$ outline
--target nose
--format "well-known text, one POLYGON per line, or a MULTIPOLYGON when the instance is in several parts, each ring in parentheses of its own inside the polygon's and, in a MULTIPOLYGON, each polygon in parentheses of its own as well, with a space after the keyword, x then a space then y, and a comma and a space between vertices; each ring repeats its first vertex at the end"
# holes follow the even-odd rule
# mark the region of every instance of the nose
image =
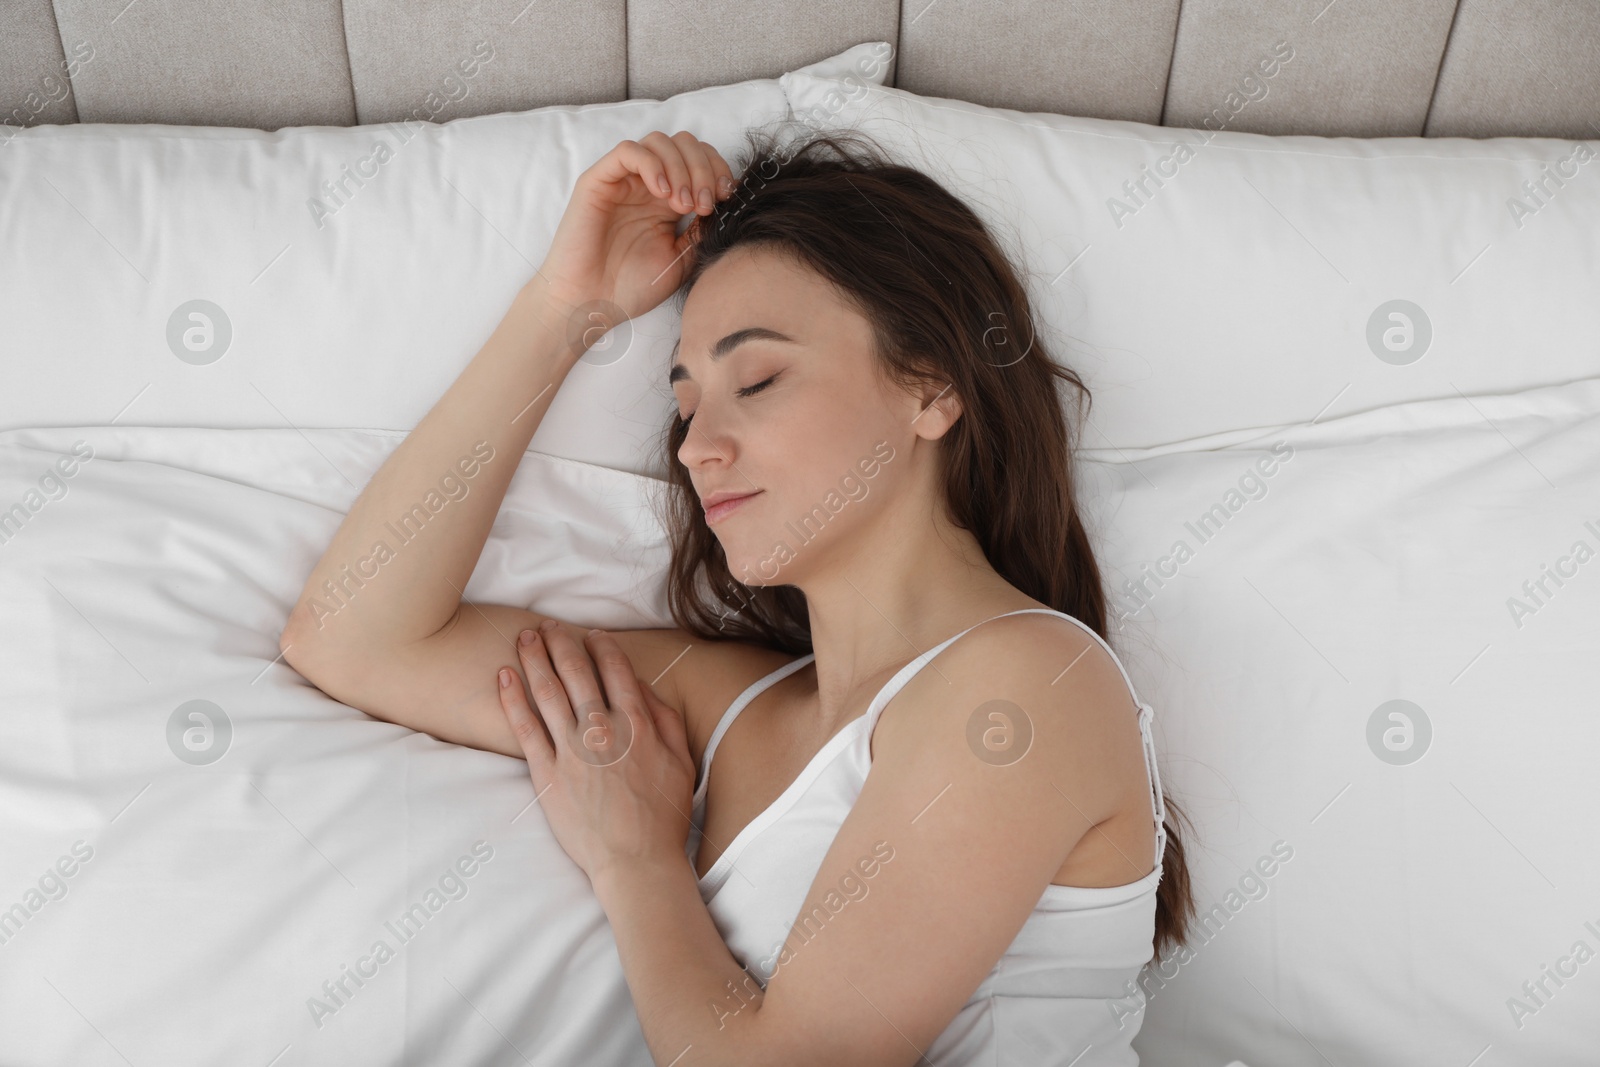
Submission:
POLYGON ((708 465, 720 464, 730 466, 736 461, 737 446, 731 434, 719 428, 716 422, 716 413, 709 410, 710 405, 702 402, 696 412, 677 453, 678 459, 686 468, 695 469, 708 465))

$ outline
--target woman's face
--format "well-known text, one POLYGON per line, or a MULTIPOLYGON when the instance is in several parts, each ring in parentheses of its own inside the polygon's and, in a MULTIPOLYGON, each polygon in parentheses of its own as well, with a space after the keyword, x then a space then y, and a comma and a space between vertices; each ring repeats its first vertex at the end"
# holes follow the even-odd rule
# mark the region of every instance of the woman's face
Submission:
POLYGON ((746 585, 795 584, 861 531, 881 521, 889 506, 913 484, 907 470, 912 436, 928 436, 942 413, 919 415, 924 401, 887 383, 877 370, 870 325, 824 278, 781 252, 742 246, 727 254, 700 277, 685 301, 679 350, 671 381, 680 416, 692 419, 679 455, 702 502, 716 493, 755 494, 732 510, 708 509, 705 517, 723 547, 732 575, 746 585))

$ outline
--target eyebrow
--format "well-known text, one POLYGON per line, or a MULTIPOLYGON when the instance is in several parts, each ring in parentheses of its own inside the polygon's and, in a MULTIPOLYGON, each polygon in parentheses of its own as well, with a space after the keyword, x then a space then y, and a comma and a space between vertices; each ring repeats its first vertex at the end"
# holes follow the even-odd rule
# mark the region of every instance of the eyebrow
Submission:
MULTIPOLYGON (((770 328, 755 326, 740 329, 728 334, 713 344, 710 350, 710 359, 715 362, 725 357, 741 344, 753 340, 770 340, 793 344, 800 343, 793 338, 770 328)), ((691 378, 686 366, 680 363, 674 362, 671 367, 668 379, 668 385, 691 378)), ((673 348, 676 353, 677 344, 673 348)))

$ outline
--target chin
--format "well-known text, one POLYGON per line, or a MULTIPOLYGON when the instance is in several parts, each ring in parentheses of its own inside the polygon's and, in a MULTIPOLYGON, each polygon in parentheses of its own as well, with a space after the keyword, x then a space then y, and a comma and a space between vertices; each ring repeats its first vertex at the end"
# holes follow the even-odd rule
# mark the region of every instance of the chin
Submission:
POLYGON ((727 554, 729 570, 734 578, 748 587, 756 587, 780 584, 788 584, 787 567, 776 567, 761 554, 743 553, 727 554))
POLYGON ((732 538, 730 542, 723 542, 724 553, 730 572, 734 578, 749 587, 789 584, 794 558, 793 553, 778 548, 778 541, 770 537, 746 533, 732 538))

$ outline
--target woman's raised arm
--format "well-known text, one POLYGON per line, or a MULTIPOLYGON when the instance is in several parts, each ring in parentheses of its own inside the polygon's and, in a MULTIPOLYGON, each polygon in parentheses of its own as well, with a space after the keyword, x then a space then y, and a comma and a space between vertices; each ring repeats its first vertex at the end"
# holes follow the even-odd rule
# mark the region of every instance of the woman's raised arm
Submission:
MULTIPOLYGON (((381 706, 406 686, 428 688, 436 698, 447 684, 439 673, 473 666, 461 656, 463 635, 478 633, 477 610, 462 611, 461 593, 476 565, 516 467, 561 383, 587 346, 621 320, 649 311, 674 291, 687 270, 696 229, 676 232, 683 213, 706 214, 732 190, 731 171, 716 150, 689 135, 653 132, 639 142, 623 141, 580 175, 544 263, 518 295, 483 347, 442 397, 382 465, 354 503, 292 609, 279 642, 288 662, 321 687, 377 716, 404 722, 381 706), (453 630, 449 657, 422 648, 424 641, 453 630), (385 693, 363 692, 364 680, 382 675, 385 693), (429 677, 400 677, 415 669, 432 672, 429 677)), ((498 702, 491 689, 486 710, 499 718, 498 702)))
POLYGON ((554 299, 537 276, 522 289, 486 343, 445 394, 393 452, 362 491, 311 574, 285 625, 286 644, 303 652, 316 645, 339 649, 345 655, 380 654, 436 633, 453 617, 520 459, 562 381, 580 354, 565 344, 565 317, 571 310, 554 299))

